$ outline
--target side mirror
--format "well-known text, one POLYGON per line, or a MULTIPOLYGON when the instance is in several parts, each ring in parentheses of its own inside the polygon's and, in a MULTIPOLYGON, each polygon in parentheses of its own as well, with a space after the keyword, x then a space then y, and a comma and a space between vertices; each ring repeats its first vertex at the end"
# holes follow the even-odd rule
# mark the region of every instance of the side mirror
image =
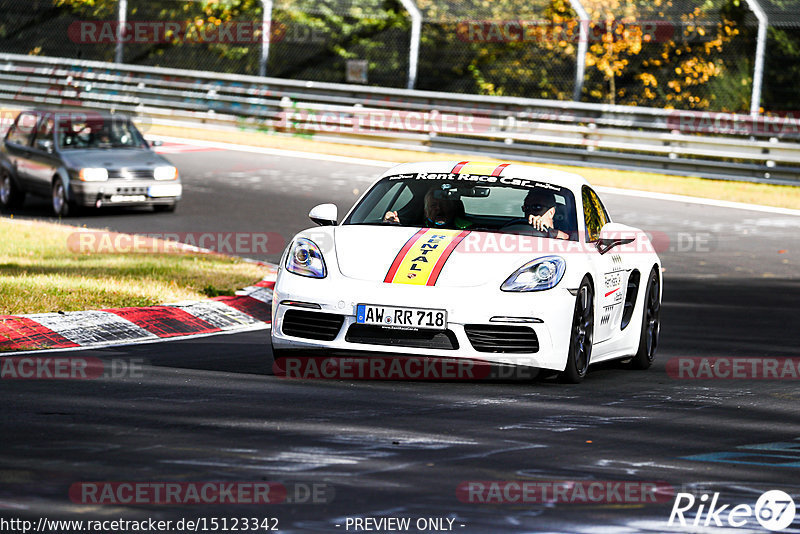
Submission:
POLYGON ((148 140, 148 145, 149 143, 150 147, 158 147, 163 145, 163 141, 159 140, 148 140))
POLYGON ((607 224, 602 227, 599 238, 596 243, 596 247, 601 255, 606 253, 615 247, 632 243, 636 238, 636 230, 628 226, 612 222, 607 224))
POLYGON ((321 226, 333 226, 337 224, 338 214, 338 207, 334 204, 328 203, 318 205, 311 209, 309 213, 309 218, 315 223, 321 226))
POLYGON ((48 139, 38 139, 35 144, 37 149, 44 151, 48 153, 54 153, 54 144, 52 140, 48 139))

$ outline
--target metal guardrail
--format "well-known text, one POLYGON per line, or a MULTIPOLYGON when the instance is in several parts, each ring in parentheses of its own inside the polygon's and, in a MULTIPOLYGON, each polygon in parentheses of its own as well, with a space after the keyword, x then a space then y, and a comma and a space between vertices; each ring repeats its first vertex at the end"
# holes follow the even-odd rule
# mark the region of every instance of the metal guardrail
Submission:
POLYGON ((426 150, 465 152, 535 161, 631 169, 715 178, 800 185, 800 126, 790 119, 681 112, 659 109, 505 97, 493 97, 311 82, 33 56, 0 54, 0 102, 21 107, 77 107, 118 111, 159 121, 266 129, 277 132, 311 134, 323 138, 343 142, 426 150))

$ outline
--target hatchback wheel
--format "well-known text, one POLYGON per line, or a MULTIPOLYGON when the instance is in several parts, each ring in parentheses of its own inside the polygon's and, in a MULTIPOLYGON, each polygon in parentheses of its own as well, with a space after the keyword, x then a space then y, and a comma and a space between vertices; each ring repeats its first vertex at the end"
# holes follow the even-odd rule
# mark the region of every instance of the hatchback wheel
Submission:
POLYGON ((52 193, 52 206, 54 214, 59 217, 67 217, 70 212, 70 205, 67 199, 66 190, 60 178, 58 178, 53 182, 52 193))

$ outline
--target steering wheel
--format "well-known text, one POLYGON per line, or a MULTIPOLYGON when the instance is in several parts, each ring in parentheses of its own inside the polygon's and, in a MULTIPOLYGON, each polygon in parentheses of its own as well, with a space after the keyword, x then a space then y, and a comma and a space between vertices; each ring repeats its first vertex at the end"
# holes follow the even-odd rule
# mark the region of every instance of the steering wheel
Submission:
POLYGON ((551 231, 535 229, 526 218, 515 218, 500 227, 500 230, 507 233, 512 233, 522 235, 530 235, 536 237, 551 237, 551 231))

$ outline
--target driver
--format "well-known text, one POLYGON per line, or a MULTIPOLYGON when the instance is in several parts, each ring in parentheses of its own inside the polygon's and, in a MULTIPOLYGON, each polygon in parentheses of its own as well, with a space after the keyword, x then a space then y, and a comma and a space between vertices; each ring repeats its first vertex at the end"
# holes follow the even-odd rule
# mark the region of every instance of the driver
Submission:
POLYGON ((91 128, 90 137, 94 142, 102 145, 109 144, 111 141, 109 133, 106 128, 101 125, 96 125, 91 128))
MULTIPOLYGON (((471 225, 471 222, 459 216, 459 212, 458 200, 448 197, 446 190, 442 190, 439 186, 433 186, 426 193, 424 200, 424 220, 422 226, 430 228, 436 228, 455 227, 463 229, 471 225)), ((399 224, 400 222, 399 216, 397 211, 388 211, 382 221, 399 224)))
POLYGON ((522 208, 528 222, 535 229, 547 233, 548 237, 560 239, 569 239, 569 235, 565 232, 555 227, 554 219, 558 205, 556 201, 555 194, 551 191, 541 188, 534 188, 526 196, 522 208))

